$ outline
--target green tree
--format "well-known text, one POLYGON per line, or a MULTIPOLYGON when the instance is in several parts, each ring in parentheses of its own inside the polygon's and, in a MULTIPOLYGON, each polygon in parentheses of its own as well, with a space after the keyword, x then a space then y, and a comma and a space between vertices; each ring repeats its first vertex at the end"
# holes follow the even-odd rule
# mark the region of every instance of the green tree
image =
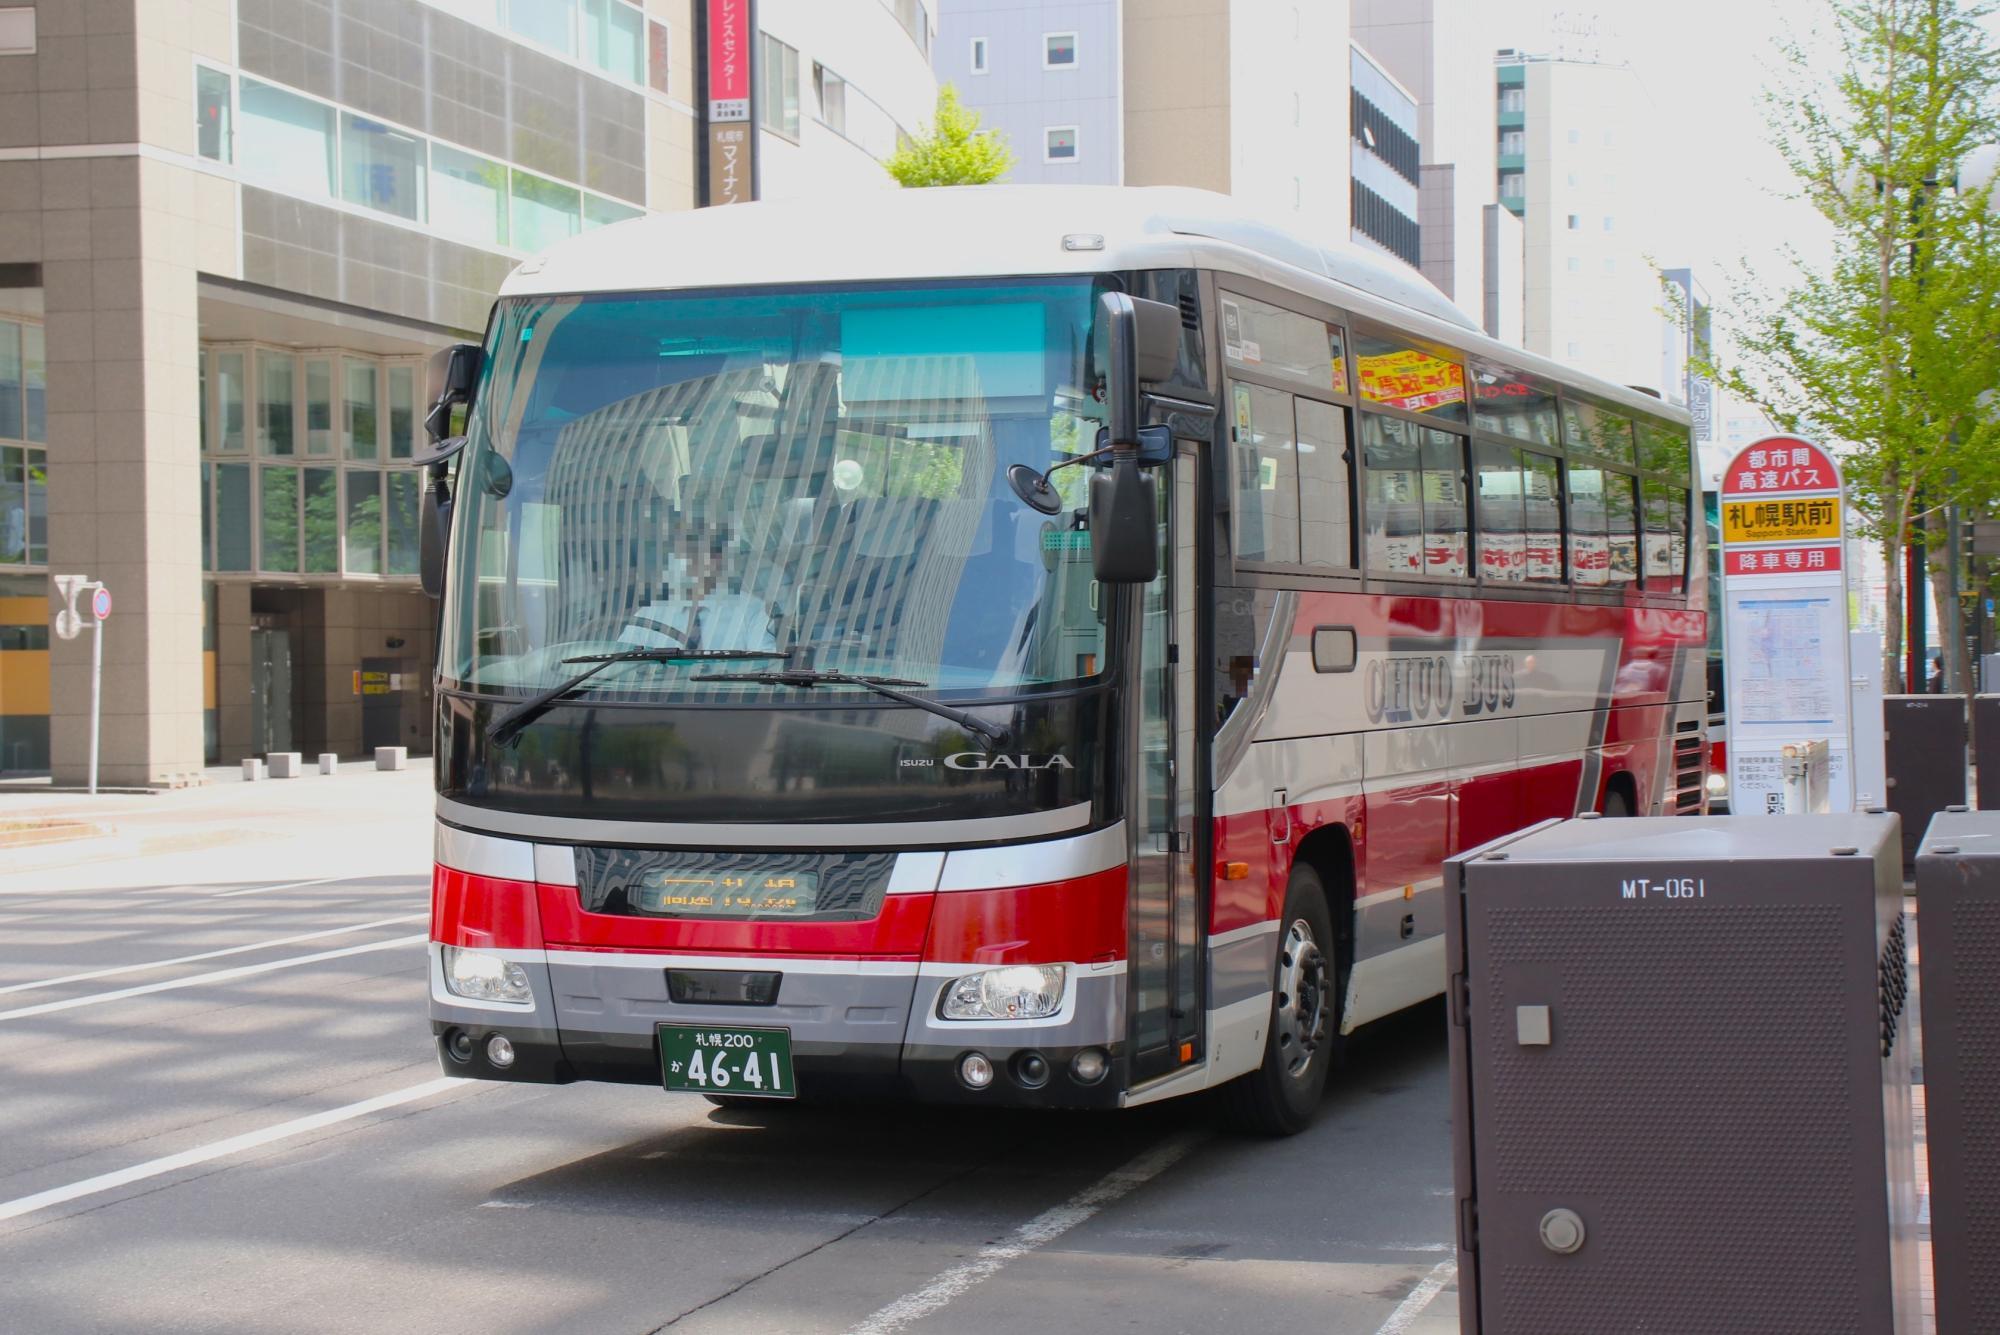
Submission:
MULTIPOLYGON (((2000 59, 1982 22, 1994 7, 1982 0, 1827 0, 1820 46, 1785 42, 1780 84, 1766 97, 1772 131, 1792 173, 1791 197, 1808 202, 1830 226, 1831 261, 1809 264, 1796 249, 1787 253, 1784 274, 1765 278, 1746 267, 1733 293, 1732 358, 1714 370, 1730 388, 1760 405, 1781 428, 1844 446, 1843 465, 1863 534, 1879 542, 1887 568, 1884 680, 1895 689, 1903 626, 1902 552, 1920 527, 1937 532, 1948 506, 1986 507, 2000 492, 2000 427, 1980 396, 2000 382, 2000 229, 1988 215, 1989 182, 1976 182, 1967 155, 2000 135, 1993 106, 2000 59)), ((1955 681, 1966 681, 1963 644, 1948 647, 1955 681)), ((1944 566, 1933 568, 1943 607, 1944 566)))
POLYGON ((1003 133, 980 130, 980 114, 963 106, 953 85, 945 84, 939 90, 933 122, 915 136, 906 136, 884 167, 905 188, 992 183, 1005 175, 1016 161, 1003 133))

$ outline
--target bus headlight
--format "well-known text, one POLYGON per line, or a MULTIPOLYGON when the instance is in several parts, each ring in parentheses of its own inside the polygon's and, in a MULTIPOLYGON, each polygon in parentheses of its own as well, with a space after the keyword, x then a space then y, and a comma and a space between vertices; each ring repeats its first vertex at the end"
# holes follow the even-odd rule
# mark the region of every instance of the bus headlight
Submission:
POLYGON ((1051 1017, 1060 1009, 1066 978, 1066 965, 1016 965, 967 974, 950 983, 941 997, 939 1015, 946 1020, 1025 1020, 1051 1017))
POLYGON ((474 1000, 520 1003, 532 1003, 533 997, 526 972, 518 964, 490 954, 447 946, 443 950, 443 971, 446 988, 455 995, 474 1000))
POLYGON ((1710 796, 1720 796, 1726 794, 1728 786, 1727 774, 1717 771, 1711 771, 1707 776, 1705 782, 1706 790, 1710 796))

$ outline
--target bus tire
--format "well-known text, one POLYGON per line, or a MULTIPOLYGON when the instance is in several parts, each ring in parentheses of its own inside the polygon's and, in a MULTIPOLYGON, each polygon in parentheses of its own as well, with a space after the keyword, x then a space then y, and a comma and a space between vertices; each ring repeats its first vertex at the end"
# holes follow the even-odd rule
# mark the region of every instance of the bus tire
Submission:
POLYGON ((1617 787, 1607 788, 1602 802, 1601 813, 1605 818, 1621 819, 1633 817, 1634 813, 1631 802, 1622 789, 1617 787))
POLYGON ((1315 1115, 1340 1046, 1340 1018, 1345 986, 1324 888, 1315 869, 1301 862, 1292 871, 1280 920, 1272 1003, 1263 1061, 1257 1069, 1223 1086, 1224 1107, 1230 1123, 1249 1133, 1273 1137, 1293 1135, 1307 1128, 1315 1115))

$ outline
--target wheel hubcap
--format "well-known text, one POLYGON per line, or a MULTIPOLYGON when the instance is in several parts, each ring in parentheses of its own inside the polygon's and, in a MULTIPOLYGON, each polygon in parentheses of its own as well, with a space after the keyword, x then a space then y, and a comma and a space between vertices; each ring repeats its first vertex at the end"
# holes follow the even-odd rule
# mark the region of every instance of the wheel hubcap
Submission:
POLYGON ((1275 1026, 1279 1056, 1289 1077, 1304 1078, 1326 1038, 1329 1021, 1331 983, 1327 959, 1307 921, 1302 919, 1292 922, 1281 944, 1275 1026))

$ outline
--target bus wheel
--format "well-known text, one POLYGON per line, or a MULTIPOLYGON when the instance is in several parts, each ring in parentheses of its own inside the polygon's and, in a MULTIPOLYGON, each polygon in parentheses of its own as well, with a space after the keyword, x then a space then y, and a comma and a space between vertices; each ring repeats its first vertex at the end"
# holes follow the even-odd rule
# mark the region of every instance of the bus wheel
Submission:
POLYGON ((1607 818, 1628 818, 1634 815, 1631 803, 1622 790, 1614 788, 1606 791, 1602 805, 1602 815, 1607 818))
POLYGON ((1337 1054, 1343 982, 1325 894, 1318 875, 1309 865, 1298 864, 1291 873, 1280 929, 1273 1001, 1264 1057, 1258 1069, 1224 1086, 1225 1106, 1231 1121, 1241 1129, 1266 1136, 1291 1135, 1303 1130, 1313 1119, 1337 1054))

